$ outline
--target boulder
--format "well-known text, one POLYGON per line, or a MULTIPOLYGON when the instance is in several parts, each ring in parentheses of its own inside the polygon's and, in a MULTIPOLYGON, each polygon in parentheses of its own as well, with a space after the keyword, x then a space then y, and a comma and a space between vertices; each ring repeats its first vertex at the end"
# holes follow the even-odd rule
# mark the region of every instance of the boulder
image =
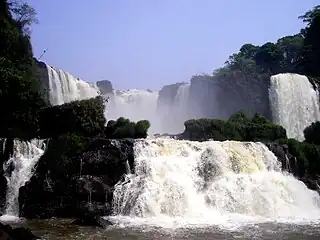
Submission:
POLYGON ((1 223, 0 224, 0 239, 3 240, 29 240, 40 239, 40 237, 35 236, 31 231, 30 229, 22 227, 14 228, 13 228, 9 225, 5 225, 1 223))

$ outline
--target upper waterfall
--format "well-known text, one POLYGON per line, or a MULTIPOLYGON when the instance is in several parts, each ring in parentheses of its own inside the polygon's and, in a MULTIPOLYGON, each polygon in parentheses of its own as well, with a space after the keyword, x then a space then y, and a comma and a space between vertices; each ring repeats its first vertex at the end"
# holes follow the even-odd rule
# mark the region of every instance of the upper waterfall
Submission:
POLYGON ((59 105, 65 103, 77 100, 81 100, 90 98, 98 96, 99 88, 94 84, 90 84, 80 79, 75 77, 69 73, 53 67, 48 65, 46 65, 48 76, 49 99, 52 105, 59 105))
POLYGON ((302 75, 286 73, 287 74, 279 74, 271 77, 269 93, 270 104, 272 113, 273 121, 278 124, 282 125, 287 131, 287 136, 290 138, 294 138, 301 141, 304 140, 303 130, 313 122, 320 120, 319 98, 319 94, 317 90, 315 90, 307 77, 302 75))
POLYGON ((118 183, 115 188, 113 203, 113 211, 116 216, 126 216, 130 222, 131 217, 135 217, 133 221, 137 221, 137 217, 144 219, 147 224, 153 221, 175 222, 181 224, 185 223, 202 224, 223 224, 232 221, 259 221, 274 220, 293 221, 318 219, 320 215, 320 196, 315 192, 308 189, 303 183, 287 173, 281 171, 280 163, 272 152, 263 143, 227 141, 221 142, 216 141, 198 142, 171 140, 159 138, 154 140, 142 140, 135 143, 135 167, 134 174, 127 174, 125 183, 118 183))

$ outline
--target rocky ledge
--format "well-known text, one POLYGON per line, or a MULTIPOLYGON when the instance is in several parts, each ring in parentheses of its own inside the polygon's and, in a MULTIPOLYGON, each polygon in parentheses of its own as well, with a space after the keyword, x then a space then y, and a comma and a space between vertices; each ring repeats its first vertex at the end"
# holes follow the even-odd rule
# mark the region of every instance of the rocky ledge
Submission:
POLYGON ((44 218, 57 217, 80 218, 85 214, 91 213, 98 216, 111 214, 111 203, 113 195, 113 187, 133 166, 134 157, 133 152, 133 148, 134 140, 129 139, 115 140, 100 138, 88 140, 81 151, 70 158, 66 155, 56 159, 46 153, 40 158, 35 174, 25 186, 20 188, 19 199, 20 217, 33 218, 44 218))

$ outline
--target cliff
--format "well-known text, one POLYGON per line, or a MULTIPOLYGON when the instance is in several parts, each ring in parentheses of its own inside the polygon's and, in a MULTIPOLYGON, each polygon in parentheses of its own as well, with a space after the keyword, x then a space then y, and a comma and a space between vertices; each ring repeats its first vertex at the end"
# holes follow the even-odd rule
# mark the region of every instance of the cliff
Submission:
POLYGON ((213 76, 196 76, 191 79, 191 83, 189 97, 189 111, 193 118, 204 117, 211 117, 223 119, 227 119, 234 113, 241 110, 251 115, 255 113, 260 113, 268 119, 271 119, 271 114, 269 104, 268 90, 270 82, 269 76, 260 75, 255 77, 239 72, 233 72, 226 74, 217 74, 213 76))

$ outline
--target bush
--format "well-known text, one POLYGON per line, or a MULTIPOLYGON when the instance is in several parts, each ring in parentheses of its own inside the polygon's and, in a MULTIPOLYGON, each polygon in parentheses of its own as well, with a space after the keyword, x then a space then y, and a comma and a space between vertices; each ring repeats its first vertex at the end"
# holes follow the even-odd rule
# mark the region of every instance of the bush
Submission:
POLYGON ((98 97, 86 100, 76 101, 57 106, 45 108, 41 111, 39 115, 40 129, 40 133, 41 137, 45 138, 52 137, 57 137, 64 134, 69 134, 74 133, 81 136, 86 136, 88 137, 103 133, 106 121, 104 115, 104 111, 105 107, 103 98, 99 96, 98 97))
POLYGON ((306 142, 315 144, 320 145, 320 122, 318 121, 313 123, 312 124, 304 129, 304 133, 305 139, 306 142))
POLYGON ((109 138, 119 139, 122 138, 146 138, 147 136, 147 132, 150 126, 150 125, 149 121, 145 120, 138 121, 137 123, 133 122, 129 122, 131 120, 121 117, 116 120, 118 121, 110 120, 108 123, 106 128, 105 129, 105 135, 109 138))
POLYGON ((195 120, 196 119, 189 120, 185 122, 185 130, 182 135, 184 139, 203 141, 210 139, 221 141, 227 140, 244 141, 274 141, 280 139, 287 139, 286 130, 282 127, 272 123, 259 114, 255 114, 252 118, 247 117, 243 112, 238 112, 233 115, 227 121, 216 119, 208 119, 204 118, 195 120))

